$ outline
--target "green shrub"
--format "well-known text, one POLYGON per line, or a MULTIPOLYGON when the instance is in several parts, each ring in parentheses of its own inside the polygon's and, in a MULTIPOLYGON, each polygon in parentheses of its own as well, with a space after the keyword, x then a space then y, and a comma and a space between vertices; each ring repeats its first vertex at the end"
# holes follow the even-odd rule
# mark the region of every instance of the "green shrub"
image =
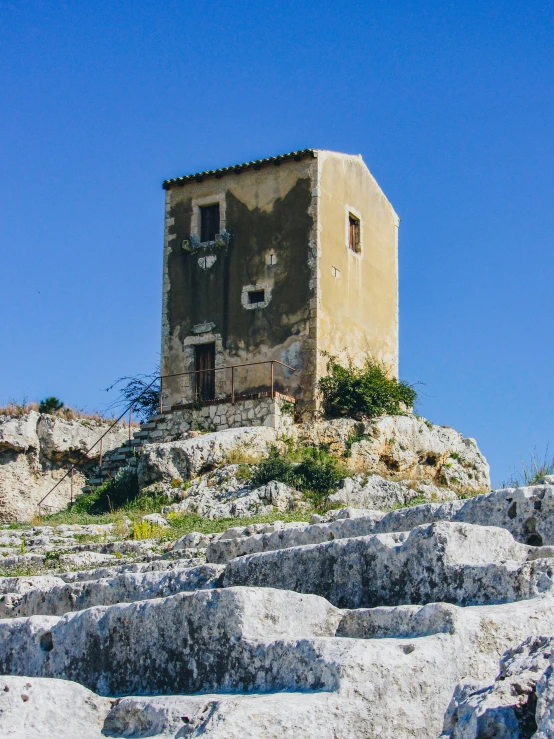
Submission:
POLYGON ((316 508, 321 508, 326 506, 330 494, 335 491, 339 483, 346 475, 335 458, 330 455, 328 451, 314 447, 306 449, 304 461, 294 468, 295 480, 295 487, 305 492, 308 499, 313 503, 316 508))
POLYGON ((39 413, 51 414, 56 412, 60 410, 64 405, 59 399, 53 396, 50 396, 40 401, 39 406, 39 413))
MULTIPOLYGON (((293 463, 275 447, 271 447, 266 458, 261 461, 252 475, 252 481, 255 486, 264 485, 274 480, 284 483, 305 493, 307 498, 318 508, 324 507, 330 494, 335 490, 339 482, 346 476, 346 472, 342 469, 337 459, 330 455, 326 449, 313 447, 309 447, 300 451, 302 460, 298 463, 293 463)), ((294 450, 290 452, 294 458, 298 458, 298 450, 294 450)))
POLYGON ((256 487, 262 486, 273 480, 276 480, 290 485, 294 485, 294 465, 286 459, 276 447, 272 445, 266 458, 261 460, 252 475, 251 480, 256 487))
POLYGON ((146 513, 155 512, 159 512, 161 508, 173 502, 176 498, 170 499, 164 492, 158 491, 143 491, 136 497, 128 501, 122 508, 126 511, 138 511, 146 513))
POLYGON ((142 540, 154 538, 158 538, 163 532, 162 528, 158 525, 145 520, 138 522, 133 522, 132 527, 132 538, 135 540, 142 540))
POLYGON ((114 511, 124 506, 130 502, 138 498, 139 492, 138 481, 136 472, 128 470, 123 470, 118 473, 116 477, 109 479, 98 488, 91 493, 81 495, 76 501, 72 509, 78 513, 87 513, 96 515, 114 511))
POLYGON ((412 386, 393 377, 389 377, 381 365, 368 358, 362 368, 354 367, 351 362, 346 368, 340 364, 335 357, 329 357, 327 365, 327 375, 318 382, 318 389, 322 398, 322 404, 325 415, 330 418, 346 416, 357 419, 370 418, 385 414, 396 415, 413 406, 418 395, 412 386))

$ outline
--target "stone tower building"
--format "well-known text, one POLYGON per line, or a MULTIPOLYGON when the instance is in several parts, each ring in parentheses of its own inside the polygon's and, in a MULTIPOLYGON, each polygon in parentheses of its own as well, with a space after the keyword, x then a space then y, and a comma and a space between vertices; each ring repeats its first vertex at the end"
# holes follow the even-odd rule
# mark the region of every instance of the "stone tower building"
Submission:
POLYGON ((397 253, 398 217, 360 156, 309 149, 216 170, 212 170, 165 181, 166 196, 161 369, 163 377, 163 409, 187 407, 194 399, 212 405, 232 396, 237 400, 265 396, 272 390, 295 400, 301 412, 308 414, 317 406, 316 383, 326 369, 325 351, 338 356, 349 355, 355 363, 362 363, 368 352, 396 373, 398 364, 398 272, 397 253))

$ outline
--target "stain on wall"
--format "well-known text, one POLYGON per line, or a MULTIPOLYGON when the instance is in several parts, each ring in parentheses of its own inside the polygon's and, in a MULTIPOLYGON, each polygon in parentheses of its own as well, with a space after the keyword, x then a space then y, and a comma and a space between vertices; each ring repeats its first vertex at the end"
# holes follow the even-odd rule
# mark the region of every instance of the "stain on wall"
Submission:
MULTIPOLYGON (((251 207, 229 189, 226 193, 226 230, 233 234, 227 247, 212 245, 189 252, 182 248, 183 241, 189 238, 191 229, 192 196, 179 200, 169 208, 171 248, 167 258, 168 289, 165 298, 169 334, 181 344, 192 334, 195 326, 208 323, 215 324, 213 332, 219 334, 224 357, 218 358, 221 365, 272 358, 282 360, 281 351, 294 340, 302 345, 295 355, 299 369, 303 366, 302 337, 308 337, 311 299, 309 252, 314 220, 310 212, 312 198, 310 177, 299 177, 284 196, 276 198, 271 207, 251 207), (265 308, 245 309, 241 300, 244 286, 266 286, 271 298, 265 308), (198 264, 199 256, 216 256, 216 261, 207 269, 198 264), (269 264, 269 254, 276 254, 276 264, 269 264)), ((251 392, 267 388, 268 367, 244 376, 241 392, 251 392)), ((184 371, 182 356, 178 352, 164 369, 166 373, 184 371)), ((298 375, 294 392, 301 397, 305 384, 298 375)), ((284 390, 280 377, 276 372, 276 389, 284 390)))

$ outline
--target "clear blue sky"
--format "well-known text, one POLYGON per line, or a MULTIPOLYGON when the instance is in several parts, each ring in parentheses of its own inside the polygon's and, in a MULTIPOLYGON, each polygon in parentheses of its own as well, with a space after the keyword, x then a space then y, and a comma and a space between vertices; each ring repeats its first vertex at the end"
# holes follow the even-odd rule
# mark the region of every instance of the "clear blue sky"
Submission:
POLYGON ((426 382, 418 409, 424 416, 475 437, 491 464, 494 483, 505 480, 521 458, 554 445, 553 343, 554 187, 553 3, 544 1, 388 2, 240 2, 155 0, 98 2, 1 0, 0 5, 0 347, 0 401, 58 395, 64 402, 92 410, 105 408, 108 396, 101 390, 120 375, 152 370, 159 357, 164 178, 312 146, 361 154, 400 216, 401 378, 426 382))

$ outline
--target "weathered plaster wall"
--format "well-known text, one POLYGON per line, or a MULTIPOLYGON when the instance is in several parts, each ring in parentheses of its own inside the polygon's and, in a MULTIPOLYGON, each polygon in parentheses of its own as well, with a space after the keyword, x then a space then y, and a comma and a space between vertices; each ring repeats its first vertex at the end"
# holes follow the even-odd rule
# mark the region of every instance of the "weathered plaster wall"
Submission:
MULTIPOLYGON (((345 358, 348 353, 356 364, 361 364, 367 352, 387 366, 396 375, 398 371, 398 268, 397 249, 399 220, 391 205, 359 156, 319 151, 318 156, 319 267, 318 272, 318 348, 345 358), (361 220, 362 238, 362 253, 358 255, 348 247, 348 209, 361 220)), ((318 377, 325 373, 326 359, 320 354, 318 358, 318 377)))
MULTIPOLYGON (((166 194, 166 213, 162 342, 162 375, 194 370, 194 344, 215 341, 217 366, 276 359, 299 369, 296 374, 276 370, 276 389, 310 403, 316 357, 315 340, 316 321, 315 312, 316 227, 315 199, 312 192, 316 175, 317 159, 305 158, 298 162, 293 161, 252 170, 170 188, 166 194), (195 230, 194 207, 197 201, 204 203, 219 201, 226 228, 233 236, 228 247, 208 246, 188 252, 181 245, 195 230), (264 308, 245 308, 243 294, 246 286, 263 286, 270 298, 264 308), (276 263, 270 264, 270 255, 275 255, 276 263)), ((237 392, 254 392, 268 387, 270 368, 266 366, 237 371, 235 378, 237 392)), ((192 399, 188 378, 164 380, 164 406, 192 399)), ((230 395, 230 372, 216 372, 216 397, 230 395)))

